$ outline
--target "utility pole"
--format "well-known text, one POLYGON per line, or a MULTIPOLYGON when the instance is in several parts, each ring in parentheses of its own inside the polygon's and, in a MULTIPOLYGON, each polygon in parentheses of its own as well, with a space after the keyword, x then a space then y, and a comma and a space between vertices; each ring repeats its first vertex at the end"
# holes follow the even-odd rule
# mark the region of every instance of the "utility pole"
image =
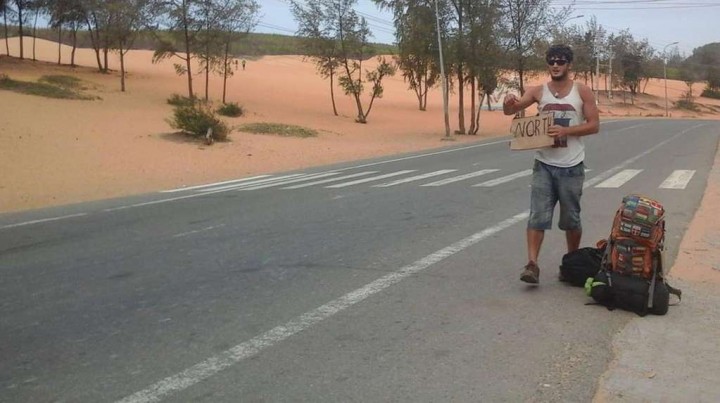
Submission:
POLYGON ((613 98, 613 94, 612 90, 613 86, 612 81, 613 77, 612 73, 613 59, 613 55, 611 51, 609 58, 609 70, 608 74, 609 76, 609 80, 608 97, 611 102, 613 98))
POLYGON ((599 103, 600 72, 599 53, 596 46, 596 78, 595 95, 596 105, 600 104, 599 103))
POLYGON ((669 118, 668 105, 667 84, 667 57, 666 50, 668 46, 675 45, 679 43, 678 41, 671 43, 666 45, 663 49, 664 69, 664 76, 665 98, 665 116, 669 118))
POLYGON ((444 119, 445 123, 445 136, 442 140, 454 140, 450 134, 450 126, 448 104, 448 89, 447 78, 445 74, 441 34, 439 13, 438 0, 435 0, 435 6, 437 27, 437 31, 439 50, 440 69, 442 78, 443 96, 444 119))

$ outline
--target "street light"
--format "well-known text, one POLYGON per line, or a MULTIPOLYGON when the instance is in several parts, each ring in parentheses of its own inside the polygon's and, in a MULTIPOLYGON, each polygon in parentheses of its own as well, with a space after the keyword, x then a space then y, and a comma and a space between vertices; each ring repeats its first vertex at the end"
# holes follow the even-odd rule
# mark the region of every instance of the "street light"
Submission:
POLYGON ((664 69, 664 75, 665 97, 665 116, 667 117, 669 116, 668 109, 668 105, 667 84, 667 75, 666 71, 667 61, 667 56, 665 52, 668 46, 676 45, 680 42, 677 41, 666 45, 663 49, 664 69))

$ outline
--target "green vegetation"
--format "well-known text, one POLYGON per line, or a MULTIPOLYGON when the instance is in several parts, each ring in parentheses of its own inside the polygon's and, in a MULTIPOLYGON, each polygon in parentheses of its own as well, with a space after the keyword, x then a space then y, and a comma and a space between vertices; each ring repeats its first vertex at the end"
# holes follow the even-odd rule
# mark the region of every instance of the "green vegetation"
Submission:
POLYGON ((185 106, 185 107, 194 105, 196 101, 196 99, 187 97, 177 94, 173 94, 170 98, 167 99, 167 103, 174 106, 185 106))
POLYGON ((59 87, 70 89, 77 89, 82 90, 88 87, 83 86, 82 82, 79 78, 71 76, 63 75, 46 75, 41 77, 38 81, 59 87))
POLYGON ((236 103, 232 102, 228 103, 222 105, 216 110, 218 114, 225 116, 232 117, 238 117, 244 115, 244 109, 236 103))
POLYGON ((41 96, 49 98, 62 99, 89 100, 98 99, 94 97, 82 94, 78 89, 82 89, 81 81, 73 77, 65 76, 42 76, 38 82, 32 82, 15 80, 6 75, 0 75, 0 89, 12 91, 29 95, 41 96))
POLYGON ((222 141, 226 141, 230 130, 224 122, 219 119, 206 103, 202 102, 196 102, 195 104, 176 106, 173 113, 173 118, 167 121, 172 127, 195 137, 206 138, 209 129, 212 129, 212 136, 211 140, 222 141))
MULTIPOLYGON (((290 35, 258 33, 249 33, 238 37, 230 44, 234 55, 261 57, 267 55, 296 55, 301 54, 305 39, 290 35)), ((163 32, 158 32, 157 35, 147 31, 141 31, 133 44, 132 49, 154 50, 158 48, 158 37, 167 40, 171 36, 163 32)), ((372 54, 397 54, 397 47, 390 44, 371 43, 372 54)), ((56 42, 58 35, 56 30, 45 28, 37 28, 37 37, 46 40, 56 42)), ((83 48, 93 48, 89 33, 85 31, 77 31, 77 46, 83 48)), ((68 34, 63 36, 63 44, 72 46, 72 37, 68 34)))
POLYGON ((319 134, 316 130, 294 125, 271 123, 253 123, 242 125, 239 129, 242 131, 258 134, 273 134, 288 137, 299 137, 304 138, 311 137, 315 137, 319 134))
POLYGON ((683 94, 682 98, 675 103, 676 107, 683 109, 692 111, 697 112, 700 110, 699 106, 695 102, 691 90, 689 90, 683 94))
POLYGON ((708 88, 708 89, 703 90, 702 95, 704 97, 718 99, 720 99, 720 90, 713 90, 708 88))

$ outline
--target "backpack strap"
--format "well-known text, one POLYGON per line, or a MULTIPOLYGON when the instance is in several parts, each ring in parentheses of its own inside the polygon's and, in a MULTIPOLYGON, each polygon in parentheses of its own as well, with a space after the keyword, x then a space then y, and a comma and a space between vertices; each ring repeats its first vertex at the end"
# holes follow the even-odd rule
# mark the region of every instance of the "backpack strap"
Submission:
POLYGON ((678 301, 675 303, 669 305, 675 306, 673 305, 679 305, 681 301, 682 294, 682 290, 679 289, 671 286, 666 282, 666 286, 670 294, 678 297, 678 301))

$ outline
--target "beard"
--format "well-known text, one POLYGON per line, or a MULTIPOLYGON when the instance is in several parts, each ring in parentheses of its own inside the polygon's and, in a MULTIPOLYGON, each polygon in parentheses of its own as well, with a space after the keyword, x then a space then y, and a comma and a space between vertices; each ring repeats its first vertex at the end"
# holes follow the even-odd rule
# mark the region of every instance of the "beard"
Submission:
POLYGON ((561 74, 557 76, 551 74, 551 80, 556 81, 560 81, 565 80, 568 76, 568 71, 566 71, 561 74))

